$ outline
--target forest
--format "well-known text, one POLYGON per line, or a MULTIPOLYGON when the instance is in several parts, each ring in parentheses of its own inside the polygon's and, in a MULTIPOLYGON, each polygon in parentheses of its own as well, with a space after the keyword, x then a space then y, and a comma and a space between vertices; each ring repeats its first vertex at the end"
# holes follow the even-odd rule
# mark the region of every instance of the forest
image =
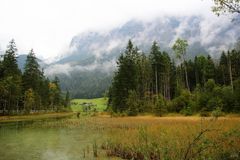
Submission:
POLYGON ((67 109, 70 102, 69 93, 67 92, 64 97, 63 93, 61 92, 60 83, 59 79, 56 77, 51 81, 46 77, 44 75, 43 69, 41 69, 38 63, 33 48, 28 54, 23 73, 21 71, 18 67, 17 62, 17 48, 14 40, 11 40, 8 45, 4 55, 0 58, 0 111, 2 115, 22 114, 26 114, 39 112, 56 111, 62 111, 67 109))
POLYGON ((172 48, 176 56, 172 59, 167 52, 161 50, 156 41, 153 43, 149 54, 143 54, 129 39, 129 41, 125 50, 120 56, 117 62, 117 71, 116 71, 108 94, 109 94, 108 108, 110 111, 124 113, 128 115, 136 115, 140 113, 152 113, 161 116, 166 113, 170 112, 179 113, 186 115, 191 115, 195 113, 199 113, 203 116, 208 116, 210 113, 219 115, 224 112, 228 113, 233 112, 240 112, 240 54, 239 45, 237 42, 234 49, 222 52, 219 59, 213 59, 210 55, 206 56, 197 56, 193 59, 187 59, 189 53, 187 51, 188 44, 187 40, 178 38, 173 45, 172 48))

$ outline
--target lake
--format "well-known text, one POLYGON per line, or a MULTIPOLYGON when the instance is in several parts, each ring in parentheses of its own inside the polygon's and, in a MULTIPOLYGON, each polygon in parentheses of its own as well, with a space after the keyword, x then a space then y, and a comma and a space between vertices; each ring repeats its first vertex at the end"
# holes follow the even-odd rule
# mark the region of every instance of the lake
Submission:
MULTIPOLYGON (((93 155, 93 145, 98 145, 98 148, 100 148, 98 144, 103 140, 103 134, 101 130, 92 130, 90 127, 88 130, 86 119, 82 118, 78 119, 74 117, 70 117, 68 118, 27 121, 2 123, 0 123, 0 159, 3 160, 72 160, 87 159, 96 159, 93 155), (77 122, 77 126, 73 124, 77 122)), ((104 156, 105 154, 97 148, 98 155, 98 159, 111 159, 104 156)))

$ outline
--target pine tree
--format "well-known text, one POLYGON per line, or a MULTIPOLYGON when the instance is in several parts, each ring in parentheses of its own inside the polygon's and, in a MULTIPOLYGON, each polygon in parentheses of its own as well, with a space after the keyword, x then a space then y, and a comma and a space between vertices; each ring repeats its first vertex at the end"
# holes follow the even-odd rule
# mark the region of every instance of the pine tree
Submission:
POLYGON ((130 39, 128 43, 128 44, 124 53, 125 54, 121 54, 117 62, 118 68, 118 69, 113 79, 113 85, 112 83, 111 93, 113 98, 111 99, 112 103, 113 110, 116 111, 121 111, 119 112, 126 111, 128 108, 126 103, 129 95, 129 91, 132 90, 136 91, 137 85, 137 60, 139 56, 138 49, 134 47, 130 39))
POLYGON ((56 105, 60 105, 61 101, 61 94, 60 81, 58 77, 56 75, 53 81, 53 82, 56 86, 55 102, 56 105))
POLYGON ((27 57, 25 67, 24 66, 23 81, 24 89, 27 90, 31 88, 37 93, 38 93, 40 86, 40 82, 42 77, 39 64, 38 65, 37 59, 33 50, 34 49, 31 49, 27 57))
POLYGON ((20 76, 21 74, 21 72, 18 67, 17 60, 17 50, 16 45, 14 40, 12 40, 9 42, 9 46, 8 44, 7 49, 4 55, 3 62, 2 61, 3 73, 4 77, 11 76, 20 76))
POLYGON ((204 67, 205 69, 205 75, 207 80, 210 79, 214 79, 215 81, 216 77, 216 73, 214 72, 216 72, 215 65, 210 55, 209 56, 208 54, 207 59, 206 67, 204 67))
POLYGON ((5 109, 8 110, 8 114, 13 111, 18 111, 19 109, 19 105, 21 98, 21 72, 17 64, 17 50, 16 45, 14 40, 11 40, 3 57, 2 65, 3 77, 3 83, 5 87, 4 87, 7 92, 5 92, 5 100, 4 105, 6 106, 5 109))
POLYGON ((159 73, 161 65, 160 62, 161 54, 160 49, 156 41, 154 41, 151 48, 150 55, 149 54, 150 61, 152 65, 153 74, 152 77, 153 81, 152 85, 153 89, 151 90, 153 90, 155 94, 159 94, 159 75, 160 77, 159 73))
POLYGON ((218 68, 219 67, 218 71, 219 70, 221 76, 220 80, 220 84, 225 85, 226 85, 230 84, 230 80, 228 74, 228 62, 227 57, 224 51, 221 55, 220 60, 218 68))
POLYGON ((44 101, 41 96, 40 90, 42 89, 41 83, 42 83, 44 77, 40 69, 40 67, 37 61, 37 59, 33 50, 32 48, 27 56, 26 62, 24 67, 23 80, 23 86, 25 91, 32 89, 35 95, 34 96, 35 100, 35 105, 34 110, 40 110, 42 107, 42 101, 44 101))

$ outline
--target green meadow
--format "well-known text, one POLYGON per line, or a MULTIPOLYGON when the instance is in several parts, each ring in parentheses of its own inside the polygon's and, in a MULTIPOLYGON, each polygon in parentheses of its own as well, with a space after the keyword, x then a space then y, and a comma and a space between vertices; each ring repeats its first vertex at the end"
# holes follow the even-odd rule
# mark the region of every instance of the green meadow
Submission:
POLYGON ((82 112, 83 110, 83 105, 81 104, 86 103, 90 103, 95 106, 93 107, 97 109, 95 110, 100 112, 104 111, 107 107, 107 98, 96 98, 94 99, 74 99, 71 101, 71 105, 72 111, 77 112, 82 112))

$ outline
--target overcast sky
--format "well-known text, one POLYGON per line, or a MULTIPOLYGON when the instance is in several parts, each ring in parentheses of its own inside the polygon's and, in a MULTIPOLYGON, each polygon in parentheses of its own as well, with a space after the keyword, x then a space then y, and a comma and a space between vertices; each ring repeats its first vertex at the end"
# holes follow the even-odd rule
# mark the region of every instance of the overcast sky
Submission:
POLYGON ((213 14, 211 12, 212 0, 0 0, 0 49, 5 50, 7 43, 13 38, 14 38, 20 53, 27 53, 32 48, 34 49, 38 57, 45 58, 51 58, 64 53, 70 42, 72 37, 82 32, 90 30, 106 30, 119 25, 133 18, 144 19, 152 19, 152 18, 164 15, 196 15, 203 14, 208 16, 213 14))

